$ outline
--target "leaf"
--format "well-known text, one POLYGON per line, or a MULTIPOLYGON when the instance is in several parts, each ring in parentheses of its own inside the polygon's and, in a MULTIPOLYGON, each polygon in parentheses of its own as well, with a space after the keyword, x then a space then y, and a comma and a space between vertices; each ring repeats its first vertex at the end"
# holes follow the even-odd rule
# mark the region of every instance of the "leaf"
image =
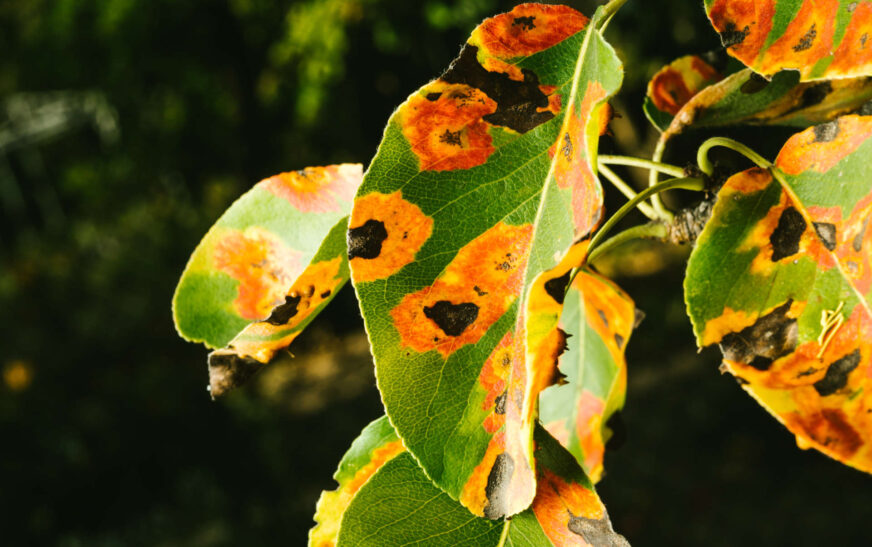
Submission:
POLYGON ((689 55, 680 58, 663 68, 654 75, 648 84, 647 93, 643 107, 645 113, 649 120, 661 131, 665 131, 676 114, 680 111, 682 107, 703 89, 723 79, 723 75, 701 56, 689 55))
POLYGON ((383 141, 356 198, 349 229, 350 266, 376 363, 377 380, 387 411, 401 438, 432 480, 476 514, 495 518, 515 514, 529 506, 536 491, 531 442, 538 392, 553 379, 563 342, 552 309, 528 327, 530 295, 538 276, 540 296, 548 273, 558 279, 584 259, 585 237, 600 222, 603 194, 593 168, 599 136, 608 118, 606 99, 618 89, 623 76, 619 58, 598 32, 578 32, 601 22, 601 12, 591 21, 568 7, 524 4, 480 24, 447 72, 411 95, 390 119, 383 141))
POLYGON ((612 435, 610 418, 623 407, 626 391, 627 370, 624 352, 636 322, 635 305, 629 296, 612 283, 594 272, 583 269, 576 278, 567 294, 562 320, 563 326, 572 334, 567 352, 561 356, 560 369, 566 376, 566 384, 550 387, 542 392, 540 402, 540 417, 546 428, 575 456, 595 484, 602 476, 605 444, 612 435))
POLYGON ((212 348, 224 348, 210 354, 210 385, 214 397, 242 381, 282 348, 287 346, 335 294, 349 277, 344 238, 353 196, 362 178, 361 165, 344 164, 279 174, 261 181, 231 206, 209 231, 193 253, 177 287, 173 302, 174 318, 178 332, 187 340, 201 342, 212 348))
POLYGON ((495 521, 470 515, 466 509, 431 483, 410 453, 393 448, 400 441, 388 432, 390 426, 386 418, 381 418, 366 428, 342 462, 336 476, 341 486, 336 491, 323 493, 318 505, 317 525, 310 534, 310 545, 314 547, 385 545, 450 545, 499 546, 627 545, 626 540, 614 532, 605 508, 575 460, 541 427, 536 429, 536 456, 540 462, 538 491, 532 507, 510 520, 495 521))
POLYGON ((705 8, 711 22, 720 35, 722 43, 730 54, 757 72, 768 77, 784 69, 797 69, 802 80, 872 75, 872 44, 868 40, 872 25, 872 2, 852 0, 705 0, 705 8))
POLYGON ((813 447, 840 461, 867 472, 872 471, 872 394, 870 387, 872 352, 872 262, 872 230, 867 230, 872 209, 872 184, 867 165, 872 153, 872 117, 849 115, 794 135, 782 149, 771 172, 754 168, 731 177, 721 190, 710 221, 704 229, 691 256, 685 282, 686 303, 700 347, 720 343, 725 366, 752 395, 795 434, 800 447, 813 447))
POLYGON ((318 502, 315 516, 316 526, 310 530, 309 545, 315 547, 331 547, 336 544, 341 518, 350 503, 366 481, 386 463, 400 454, 405 453, 405 449, 385 416, 367 425, 343 457, 336 472, 333 477, 340 486, 335 490, 323 492, 318 502))

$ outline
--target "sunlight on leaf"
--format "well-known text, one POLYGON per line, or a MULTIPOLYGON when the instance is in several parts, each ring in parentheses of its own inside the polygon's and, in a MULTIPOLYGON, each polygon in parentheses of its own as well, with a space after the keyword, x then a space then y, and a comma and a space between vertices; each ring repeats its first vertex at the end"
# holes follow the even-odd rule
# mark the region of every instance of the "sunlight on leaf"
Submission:
MULTIPOLYGON (((496 519, 521 512, 531 504, 536 488, 532 440, 538 392, 555 379, 557 357, 565 346, 557 327, 560 308, 535 311, 543 299, 561 299, 568 277, 558 286, 565 273, 583 261, 587 235, 598 225, 602 212, 602 191, 594 169, 598 138, 610 116, 606 100, 620 88, 623 68, 615 53, 598 32, 588 32, 588 18, 567 7, 524 4, 507 13, 486 20, 475 29, 457 59, 441 77, 412 94, 390 119, 383 141, 359 191, 349 225, 350 267, 375 357, 377 378, 387 411, 401 438, 437 485, 478 515, 496 519), (553 295, 541 289, 551 279, 553 295)), ((602 15, 599 11, 590 25, 599 24, 602 15)))

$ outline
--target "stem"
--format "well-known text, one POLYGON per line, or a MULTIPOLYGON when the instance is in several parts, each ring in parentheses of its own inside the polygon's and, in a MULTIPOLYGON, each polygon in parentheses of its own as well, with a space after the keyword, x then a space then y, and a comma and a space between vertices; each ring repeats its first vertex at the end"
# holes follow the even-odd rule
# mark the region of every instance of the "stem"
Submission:
POLYGON ((650 196, 665 191, 676 188, 696 191, 701 191, 705 189, 706 184, 703 178, 689 177, 687 178, 676 178, 665 180, 647 188, 639 193, 632 199, 622 206, 602 227, 592 239, 588 248, 591 253, 605 237, 605 236, 621 219, 641 202, 650 196))
POLYGON ((602 8, 604 12, 603 17, 604 24, 601 26, 605 26, 611 18, 628 0, 609 0, 611 1, 602 8))
POLYGON ((660 172, 675 177, 685 177, 685 171, 680 167, 655 161, 639 158, 623 156, 609 155, 600 155, 598 158, 600 162, 608 164, 621 165, 637 167, 651 170, 656 172, 660 172))
POLYGON ((587 262, 592 263, 600 256, 630 240, 642 238, 665 240, 669 234, 668 226, 663 221, 654 221, 646 224, 635 226, 620 232, 602 243, 588 255, 587 262))
POLYGON ((701 170, 706 174, 710 176, 714 173, 714 167, 708 157, 708 151, 712 148, 720 146, 730 149, 744 156, 759 167, 768 170, 773 167, 772 163, 767 160, 748 147, 732 139, 721 137, 713 137, 704 142, 699 148, 697 156, 697 163, 701 170))
MULTIPOLYGON (((659 163, 662 159, 665 152, 666 140, 661 136, 657 143, 655 150, 652 156, 652 162, 659 163)), ((652 197, 652 204, 655 210, 660 214, 666 216, 670 214, 665 208, 659 195, 659 194, 652 197)), ((659 172, 652 169, 649 174, 649 186, 653 186, 657 184, 659 179, 659 172)))
MULTIPOLYGON (((601 162, 598 166, 598 171, 606 178, 620 191, 629 199, 635 198, 637 194, 635 190, 615 173, 601 162)), ((650 206, 644 203, 639 203, 638 208, 645 216, 652 220, 657 220, 660 218, 657 214, 650 206)))

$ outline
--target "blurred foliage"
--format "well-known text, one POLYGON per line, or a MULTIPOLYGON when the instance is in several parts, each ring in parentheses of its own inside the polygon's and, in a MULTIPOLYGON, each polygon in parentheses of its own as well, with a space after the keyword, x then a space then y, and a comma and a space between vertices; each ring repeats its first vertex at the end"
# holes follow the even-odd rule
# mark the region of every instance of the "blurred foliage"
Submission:
MULTIPOLYGON (((222 211, 256 180, 280 171, 340 161, 369 161, 390 113, 409 93, 445 69, 474 25, 484 16, 512 8, 513 2, 493 0, 312 0, 296 2, 272 0, 0 0, 0 137, 0 183, 0 372, 0 485, 0 522, 5 523, 3 545, 270 545, 303 543, 319 491, 333 486, 330 477, 342 453, 361 427, 381 413, 352 292, 347 288, 291 351, 300 358, 286 359, 225 400, 212 404, 206 392, 205 349, 182 342, 173 331, 169 305, 174 285, 191 250, 222 211), (41 119, 56 130, 35 132, 41 119), (84 96, 101 105, 86 109, 84 96)), ((641 544, 762 543, 850 542, 861 529, 867 479, 817 455, 797 452, 782 429, 717 371, 716 355, 695 356, 680 298, 681 261, 669 260, 662 274, 626 284, 650 318, 630 345, 630 385, 626 418, 630 433, 627 447, 611 457, 602 491, 617 529, 641 544), (816 508, 808 515, 804 503, 814 496, 816 508)), ((654 138, 639 108, 648 76, 676 56, 719 46, 698 2, 631 0, 608 29, 629 70, 617 110, 624 116, 603 148, 644 155, 654 138)), ((597 1, 568 2, 588 14, 597 1)))

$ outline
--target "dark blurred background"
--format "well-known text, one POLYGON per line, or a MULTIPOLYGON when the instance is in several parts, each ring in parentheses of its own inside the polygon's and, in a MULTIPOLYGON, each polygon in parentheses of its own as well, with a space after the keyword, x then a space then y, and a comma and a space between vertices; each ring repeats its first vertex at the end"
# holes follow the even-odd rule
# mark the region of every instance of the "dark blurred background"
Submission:
MULTIPOLYGON (((409 93, 444 70, 479 19, 511 8, 515 3, 495 0, 0 0, 0 329, 0 526, 3 545, 116 546, 303 545, 319 491, 335 487, 331 477, 339 458, 362 427, 382 413, 356 305, 348 287, 283 358, 229 397, 213 403, 206 392, 205 349, 182 341, 174 332, 169 306, 174 286, 195 244, 226 207, 257 180, 280 171, 344 161, 369 162, 389 114, 409 93)), ((648 315, 629 348, 628 441, 606 458, 607 476, 599 488, 617 529, 636 545, 866 545, 872 483, 865 475, 795 446, 792 436, 717 369, 719 354, 710 349, 697 356, 682 301, 680 283, 686 251, 634 246, 608 267, 648 315)), ((719 47, 699 1, 631 0, 607 31, 629 68, 605 150, 649 155, 655 136, 640 112, 647 78, 675 56, 719 47)), ((787 133, 774 130, 732 132, 772 158, 787 133)), ((686 163, 700 134, 677 140, 670 159, 686 163)), ((589 15, 597 1, 568 2, 589 15)), ((611 210, 621 201, 610 188, 611 210)))

